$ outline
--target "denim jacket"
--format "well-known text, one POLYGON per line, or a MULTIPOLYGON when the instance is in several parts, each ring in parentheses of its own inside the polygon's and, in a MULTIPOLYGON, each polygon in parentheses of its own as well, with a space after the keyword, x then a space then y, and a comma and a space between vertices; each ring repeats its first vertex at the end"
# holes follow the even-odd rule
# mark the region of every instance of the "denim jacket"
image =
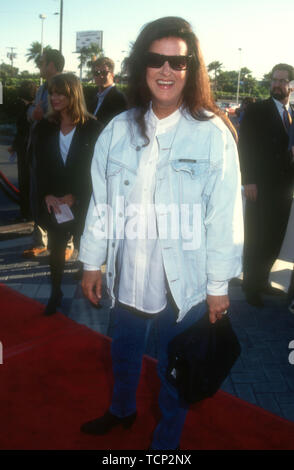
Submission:
MULTIPOLYGON (((235 142, 229 130, 219 117, 215 117, 206 121, 197 121, 184 111, 176 128, 158 137, 159 152, 154 199, 156 207, 157 228, 160 241, 165 272, 170 291, 179 309, 178 322, 194 306, 206 298, 207 281, 224 281, 239 275, 242 270, 243 222, 239 161, 235 142), (180 210, 178 219, 172 219, 172 210, 176 207, 180 210), (186 223, 175 230, 175 220, 180 221, 184 219, 186 223)), ((86 264, 101 266, 106 260, 106 275, 108 291, 114 304, 115 299, 116 261, 121 241, 124 235, 124 207, 135 181, 141 152, 145 142, 134 120, 135 110, 129 110, 115 117, 104 130, 97 140, 91 169, 93 188, 93 192, 87 216, 85 228, 81 241, 79 259, 86 264)))

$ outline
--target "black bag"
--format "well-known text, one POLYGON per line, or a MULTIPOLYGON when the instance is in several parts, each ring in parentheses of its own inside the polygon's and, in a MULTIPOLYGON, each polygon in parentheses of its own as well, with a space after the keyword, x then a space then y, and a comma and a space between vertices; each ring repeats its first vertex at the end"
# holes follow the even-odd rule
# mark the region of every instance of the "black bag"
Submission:
POLYGON ((215 394, 224 380, 228 375, 233 365, 239 356, 241 351, 240 345, 236 335, 233 330, 228 316, 225 315, 214 324, 210 323, 208 312, 201 319, 185 331, 173 339, 168 346, 168 354, 169 360, 167 374, 167 379, 177 388, 180 397, 190 404, 211 396, 215 394))

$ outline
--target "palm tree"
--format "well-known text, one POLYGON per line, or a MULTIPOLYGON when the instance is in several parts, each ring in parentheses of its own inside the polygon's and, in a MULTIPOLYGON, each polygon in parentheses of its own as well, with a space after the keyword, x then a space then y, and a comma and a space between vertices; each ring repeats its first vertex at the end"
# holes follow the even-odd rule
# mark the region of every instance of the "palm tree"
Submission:
POLYGON ((96 43, 91 43, 88 47, 83 47, 79 50, 80 54, 78 58, 80 64, 79 66, 81 75, 82 77, 82 69, 86 64, 89 69, 91 69, 92 64, 95 60, 103 55, 103 52, 96 43))
MULTIPOLYGON (((29 49, 27 55, 26 53, 27 61, 34 61, 37 68, 38 68, 40 64, 41 52, 41 43, 37 41, 33 41, 31 45, 29 49)), ((51 47, 52 46, 48 45, 42 49, 45 50, 51 49, 51 47)))
POLYGON ((214 61, 210 63, 207 68, 208 72, 214 72, 214 89, 216 92, 217 88, 217 75, 219 75, 221 71, 223 64, 218 61, 214 61))

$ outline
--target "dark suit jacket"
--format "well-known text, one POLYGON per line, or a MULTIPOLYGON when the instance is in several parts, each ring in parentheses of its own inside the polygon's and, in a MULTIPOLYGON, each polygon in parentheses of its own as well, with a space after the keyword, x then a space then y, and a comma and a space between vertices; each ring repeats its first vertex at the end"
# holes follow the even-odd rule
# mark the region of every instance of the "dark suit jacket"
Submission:
POLYGON ((292 120, 292 124, 290 128, 289 135, 289 148, 291 149, 294 145, 294 114, 293 112, 292 120))
POLYGON ((94 148, 99 132, 101 132, 101 125, 95 119, 90 119, 83 124, 78 124, 75 131, 69 150, 66 163, 64 164, 59 147, 59 136, 60 126, 43 119, 36 127, 33 141, 34 159, 36 166, 37 194, 39 206, 40 224, 41 226, 42 213, 44 213, 44 200, 45 196, 51 194, 58 197, 68 194, 72 194, 76 200, 74 211, 78 223, 83 225, 92 190, 90 170, 94 148))
POLYGON ((243 184, 255 184, 267 187, 276 186, 276 183, 288 184, 292 184, 293 171, 288 147, 289 138, 284 127, 283 123, 275 104, 272 98, 250 105, 246 111, 240 125, 239 142, 239 148, 240 164, 243 184))
MULTIPOLYGON (((114 117, 127 109, 127 101, 125 95, 119 91, 114 85, 104 99, 96 115, 97 119, 102 125, 104 128, 114 117)), ((97 105, 98 98, 97 100, 97 96, 89 110, 93 114, 95 110, 97 105)))

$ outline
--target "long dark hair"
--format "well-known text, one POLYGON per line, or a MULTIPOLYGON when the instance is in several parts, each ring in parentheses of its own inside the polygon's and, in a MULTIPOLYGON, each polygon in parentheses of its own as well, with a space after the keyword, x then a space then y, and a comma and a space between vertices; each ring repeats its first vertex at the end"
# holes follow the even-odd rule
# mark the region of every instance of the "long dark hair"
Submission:
POLYGON ((187 78, 182 97, 182 105, 184 109, 188 110, 192 117, 197 120, 209 120, 213 116, 208 116, 206 111, 210 111, 216 115, 221 117, 236 138, 236 131, 227 117, 215 104, 211 91, 209 78, 200 47, 198 39, 194 33, 189 23, 180 17, 163 17, 147 24, 140 33, 132 48, 130 56, 127 60, 128 80, 128 97, 130 105, 139 109, 136 119, 143 135, 147 140, 144 116, 149 106, 151 99, 151 94, 146 82, 146 74, 145 55, 154 41, 160 39, 167 37, 175 37, 183 39, 186 43, 188 48, 188 54, 192 56, 187 73, 187 78))

